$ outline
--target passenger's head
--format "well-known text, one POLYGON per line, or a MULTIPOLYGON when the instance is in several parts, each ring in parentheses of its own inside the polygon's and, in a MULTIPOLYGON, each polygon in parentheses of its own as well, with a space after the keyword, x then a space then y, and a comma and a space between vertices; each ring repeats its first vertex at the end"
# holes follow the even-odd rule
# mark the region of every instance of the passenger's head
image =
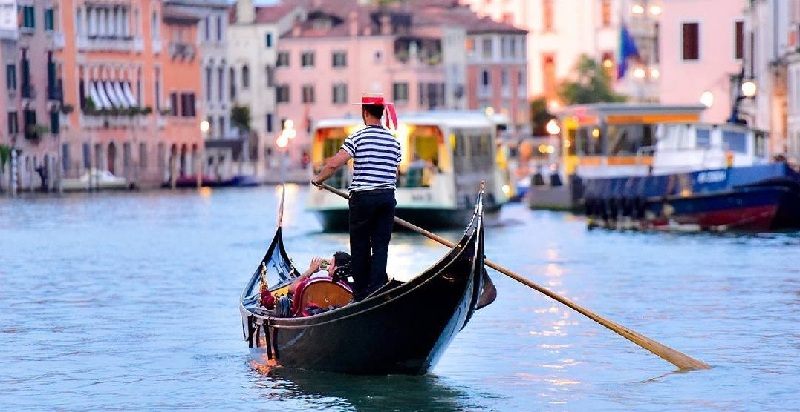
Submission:
POLYGON ((330 264, 327 269, 329 276, 333 277, 334 274, 337 268, 342 267, 348 266, 352 257, 347 253, 342 251, 338 251, 334 253, 334 254, 330 264))

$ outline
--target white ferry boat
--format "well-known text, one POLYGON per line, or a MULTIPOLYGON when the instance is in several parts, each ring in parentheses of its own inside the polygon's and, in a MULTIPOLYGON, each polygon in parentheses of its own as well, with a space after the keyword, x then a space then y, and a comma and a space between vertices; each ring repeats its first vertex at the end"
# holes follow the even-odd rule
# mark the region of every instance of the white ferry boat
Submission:
MULTIPOLYGON (((485 182, 484 211, 497 212, 509 199, 510 191, 505 172, 497 165, 496 125, 481 111, 431 111, 417 113, 400 114, 398 126, 394 133, 401 145, 402 156, 396 194, 397 206, 395 215, 416 225, 427 228, 463 227, 470 219, 481 181, 485 182)), ((312 137, 311 160, 316 171, 326 160, 337 152, 348 135, 365 126, 359 117, 320 120, 316 123, 312 137)), ((348 223, 348 206, 346 200, 328 191, 314 189, 308 197, 307 210, 315 212, 325 230, 346 230, 348 223)), ((348 166, 342 168, 325 182, 338 189, 347 190, 352 177, 352 159, 348 166)))

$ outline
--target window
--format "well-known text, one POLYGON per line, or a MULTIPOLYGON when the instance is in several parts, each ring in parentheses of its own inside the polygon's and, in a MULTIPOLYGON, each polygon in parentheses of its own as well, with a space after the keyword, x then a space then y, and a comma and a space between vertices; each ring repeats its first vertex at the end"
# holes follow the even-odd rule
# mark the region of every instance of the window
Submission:
POLYGON ((217 83, 217 90, 218 100, 220 103, 224 102, 224 67, 219 67, 217 71, 218 82, 217 83))
POLYGON ((482 54, 483 58, 487 59, 491 59, 493 54, 493 50, 492 43, 493 42, 492 38, 485 38, 482 42, 482 54))
POLYGON ((272 38, 272 33, 266 33, 265 36, 265 47, 267 48, 271 48, 272 46, 273 41, 272 38))
POLYGON ((307 51, 302 53, 301 58, 301 67, 314 67, 314 52, 312 51, 307 51))
POLYGON ((347 83, 338 83, 333 85, 333 104, 346 104, 348 99, 347 94, 347 83))
POLYGON ((69 166, 71 161, 70 151, 70 147, 69 143, 61 143, 61 168, 63 172, 69 170, 69 166))
POLYGON ((205 68, 205 87, 206 101, 211 103, 212 99, 212 78, 213 76, 212 69, 210 66, 205 68))
POLYGON ((57 111, 52 111, 48 114, 50 114, 50 133, 56 135, 60 133, 60 113, 57 111))
POLYGON ((223 41, 223 32, 224 34, 223 20, 222 16, 217 16, 217 20, 216 29, 217 29, 216 33, 216 37, 217 41, 223 41))
POLYGON ((54 12, 53 8, 46 8, 44 11, 44 27, 46 31, 53 31, 54 29, 54 12))
POLYGON ((34 6, 21 6, 22 14, 22 18, 20 27, 28 29, 35 29, 35 11, 34 6))
POLYGON ((611 7, 610 0, 601 0, 601 27, 606 28, 611 27, 611 11, 612 13, 611 7))
POLYGON ((502 68, 501 71, 501 86, 504 91, 508 90, 510 86, 510 79, 508 71, 506 68, 502 68))
POLYGON ((310 84, 306 84, 302 86, 302 103, 314 103, 315 100, 314 95, 314 86, 310 84))
POLYGON ((270 113, 267 113, 265 117, 265 131, 269 133, 273 132, 274 130, 274 115, 270 113))
POLYGON ((160 68, 156 67, 154 70, 154 95, 156 110, 160 110, 161 106, 161 85, 160 72, 160 68))
POLYGON ((743 59, 744 55, 744 21, 736 21, 734 25, 734 59, 743 59))
POLYGON ((266 86, 268 88, 274 87, 274 83, 275 71, 273 66, 269 65, 268 64, 265 68, 266 86))
POLYGON ((544 94, 547 98, 554 98, 556 95, 557 80, 556 73, 556 69, 555 54, 544 54, 542 57, 543 88, 544 94))
POLYGON ((14 134, 19 133, 19 128, 17 112, 16 111, 12 111, 7 113, 7 131, 10 136, 14 134))
POLYGON ((393 91, 392 98, 394 102, 399 103, 407 103, 409 99, 409 90, 407 82, 403 82, 399 83, 393 83, 393 91))
POLYGON ((699 60, 699 23, 684 23, 682 26, 682 56, 683 60, 699 60))
POLYGON ((332 67, 346 67, 347 65, 347 55, 345 51, 334 51, 332 55, 332 67))
POLYGON ((204 26, 204 40, 208 42, 211 38, 211 17, 209 16, 204 19, 203 28, 204 26))
POLYGON ((17 90, 17 79, 16 64, 6 64, 6 84, 9 91, 13 90, 17 90))
POLYGON ((178 115, 178 94, 175 92, 170 92, 169 99, 170 97, 170 113, 173 117, 178 115))
POLYGON ((276 103, 288 103, 290 100, 290 93, 289 86, 285 84, 283 85, 279 85, 276 89, 276 103))
POLYGON ((524 69, 520 69, 517 73, 517 81, 518 95, 521 96, 526 96, 527 94, 527 88, 526 73, 524 69))
POLYGON ((483 88, 487 88, 490 87, 491 82, 489 70, 482 70, 480 83, 483 88))
POLYGON ((474 54, 475 50, 475 40, 472 38, 468 38, 465 43, 465 49, 467 53, 468 56, 472 56, 474 54))
POLYGON ((227 133, 226 126, 226 120, 225 116, 219 116, 218 120, 219 126, 219 137, 224 139, 227 133))
POLYGON ((242 72, 242 88, 247 90, 250 86, 250 82, 249 69, 247 65, 244 65, 241 70, 242 72))
POLYGON ((290 65, 290 56, 289 52, 283 51, 279 52, 278 52, 277 56, 276 67, 289 67, 290 65))
POLYGON ((236 91, 235 70, 232 66, 229 71, 229 86, 230 100, 234 100, 236 96, 236 91))
POLYGON ((181 117, 193 117, 196 115, 195 108, 195 94, 192 92, 185 92, 180 94, 180 104, 181 108, 180 113, 181 117))
POLYGON ((554 14, 553 0, 542 0, 542 30, 545 32, 550 32, 554 31, 553 23, 554 19, 553 12, 554 14))
POLYGON ((141 142, 139 145, 138 164, 139 169, 142 170, 146 170, 148 161, 147 150, 147 145, 145 142, 141 142))

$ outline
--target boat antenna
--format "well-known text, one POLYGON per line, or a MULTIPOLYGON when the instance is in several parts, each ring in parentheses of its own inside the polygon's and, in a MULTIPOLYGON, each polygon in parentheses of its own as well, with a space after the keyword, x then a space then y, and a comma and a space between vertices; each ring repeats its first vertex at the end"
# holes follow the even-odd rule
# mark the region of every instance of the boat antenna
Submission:
POLYGON ((286 187, 284 182, 282 185, 281 183, 281 196, 279 204, 278 217, 278 227, 282 227, 282 222, 284 207, 285 197, 285 193, 286 187))

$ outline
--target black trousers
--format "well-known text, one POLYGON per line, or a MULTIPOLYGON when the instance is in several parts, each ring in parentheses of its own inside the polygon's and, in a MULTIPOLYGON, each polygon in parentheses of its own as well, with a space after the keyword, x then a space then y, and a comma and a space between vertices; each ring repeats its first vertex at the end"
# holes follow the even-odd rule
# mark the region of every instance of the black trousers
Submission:
POLYGON ((394 190, 388 189, 351 192, 349 203, 349 225, 351 256, 351 269, 354 280, 354 299, 359 301, 388 282, 386 270, 389 244, 393 227, 396 202, 394 195, 394 190))

